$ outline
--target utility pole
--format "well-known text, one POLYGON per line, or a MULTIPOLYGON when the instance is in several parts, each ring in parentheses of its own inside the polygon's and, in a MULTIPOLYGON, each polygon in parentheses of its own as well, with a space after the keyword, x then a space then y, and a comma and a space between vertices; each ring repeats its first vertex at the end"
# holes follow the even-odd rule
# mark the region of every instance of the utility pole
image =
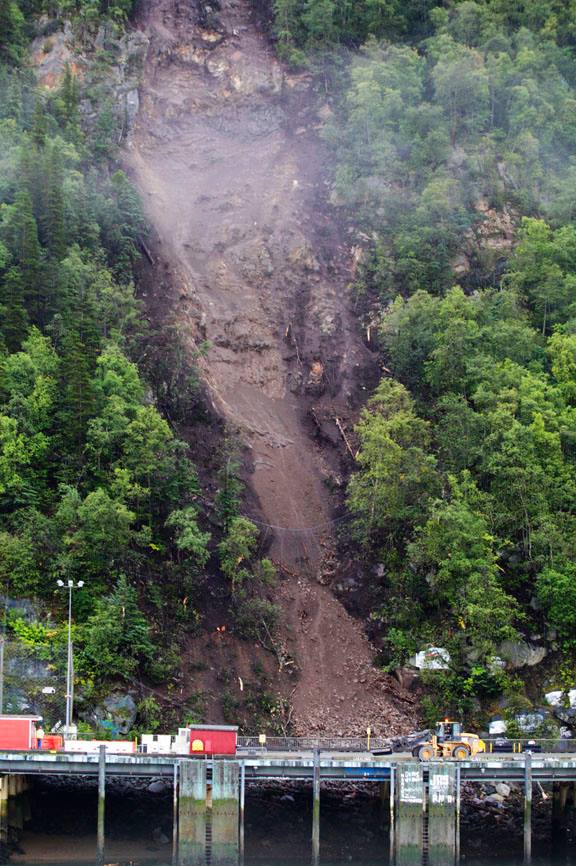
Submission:
POLYGON ((72 722, 73 706, 73 687, 74 683, 73 660, 73 651, 71 634, 72 624, 72 590, 76 588, 80 588, 84 586, 84 581, 79 581, 75 584, 73 580, 63 581, 58 579, 57 583, 60 588, 67 588, 69 596, 68 601, 68 629, 67 662, 66 691, 66 719, 64 732, 65 736, 69 736, 72 722))
POLYGON ((3 714, 4 706, 4 682, 5 660, 5 645, 7 621, 8 595, 4 596, 4 616, 1 629, 0 638, 0 715, 3 714))

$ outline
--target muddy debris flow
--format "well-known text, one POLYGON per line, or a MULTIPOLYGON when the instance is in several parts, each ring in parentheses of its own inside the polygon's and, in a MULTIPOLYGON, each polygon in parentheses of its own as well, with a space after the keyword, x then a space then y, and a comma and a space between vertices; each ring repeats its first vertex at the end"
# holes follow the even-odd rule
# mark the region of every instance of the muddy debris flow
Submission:
POLYGON ((284 692, 291 694, 295 732, 360 733, 370 724, 376 732, 396 733, 414 726, 413 701, 372 665, 373 651, 360 625, 348 614, 320 578, 334 558, 333 503, 327 482, 336 475, 343 432, 353 424, 362 396, 373 383, 376 365, 363 340, 351 308, 350 287, 353 252, 326 205, 325 149, 317 133, 327 106, 315 93, 310 75, 288 72, 278 61, 266 36, 257 29, 248 0, 223 0, 217 3, 142 0, 138 26, 150 40, 138 116, 124 160, 143 198, 146 213, 157 235, 160 258, 170 267, 178 319, 192 354, 204 342, 210 347, 199 363, 215 408, 248 447, 254 472, 249 481, 259 503, 261 521, 272 528, 271 556, 284 572, 278 591, 288 646, 299 668, 298 680, 284 692), (326 420, 335 444, 325 449, 310 434, 310 417, 326 420))

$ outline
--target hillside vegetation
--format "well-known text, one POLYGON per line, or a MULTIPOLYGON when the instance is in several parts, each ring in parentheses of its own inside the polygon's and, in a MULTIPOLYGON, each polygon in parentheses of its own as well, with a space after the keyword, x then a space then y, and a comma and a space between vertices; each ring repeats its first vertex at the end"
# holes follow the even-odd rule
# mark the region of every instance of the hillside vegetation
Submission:
MULTIPOLYGON (((41 621, 30 624, 14 608, 4 612, 1 626, 22 650, 62 670, 65 663, 65 595, 57 589, 57 580, 85 581, 74 597, 76 671, 84 702, 98 699, 112 683, 132 683, 143 675, 149 683, 167 686, 179 672, 181 640, 197 631, 207 604, 200 599, 209 557, 228 589, 239 632, 249 637, 262 620, 273 630, 275 610, 262 596, 262 588, 274 578, 268 561, 254 557, 259 535, 253 523, 239 516, 240 490, 235 460, 229 454, 213 482, 212 531, 201 506, 201 492, 190 444, 180 440, 159 407, 168 407, 173 418, 185 418, 189 429, 204 411, 195 369, 178 358, 177 336, 171 335, 171 355, 155 366, 152 386, 144 378, 150 334, 133 282, 146 228, 135 189, 114 165, 125 120, 102 95, 101 81, 111 60, 95 61, 81 85, 68 66, 59 88, 39 91, 27 62, 26 48, 32 35, 55 26, 39 14, 69 16, 78 38, 90 45, 104 20, 121 35, 131 3, 24 4, 0 1, 0 592, 5 599, 31 598, 40 603, 41 621)), ((141 722, 150 724, 149 705, 141 722)))
POLYGON ((447 647, 452 669, 436 678, 430 717, 449 709, 471 711, 474 698, 488 698, 521 687, 498 666, 498 649, 503 640, 532 635, 559 653, 551 678, 565 684, 574 678, 576 610, 575 553, 576 230, 573 223, 576 182, 575 7, 555 2, 354 3, 276 0, 277 33, 282 52, 294 62, 325 66, 327 51, 336 56, 344 93, 334 95, 335 117, 325 132, 334 152, 333 198, 364 236, 364 266, 356 288, 365 305, 366 323, 376 327, 385 375, 363 413, 358 426, 358 467, 348 487, 348 506, 356 514, 354 539, 371 568, 366 584, 385 663, 392 668, 429 644, 447 647), (356 55, 342 54, 342 46, 360 47, 356 55))

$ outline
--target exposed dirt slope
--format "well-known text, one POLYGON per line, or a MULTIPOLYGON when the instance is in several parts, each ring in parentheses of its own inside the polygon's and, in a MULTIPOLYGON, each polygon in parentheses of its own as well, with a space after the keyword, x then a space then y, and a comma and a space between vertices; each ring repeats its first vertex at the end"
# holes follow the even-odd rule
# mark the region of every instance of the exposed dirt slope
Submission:
POLYGON ((191 347, 207 339, 211 346, 202 367, 216 408, 239 433, 251 452, 254 471, 251 480, 265 523, 295 531, 274 531, 271 555, 285 570, 279 594, 288 628, 287 640, 301 672, 293 698, 295 726, 300 730, 351 731, 369 725, 399 730, 407 703, 390 697, 391 683, 371 668, 372 650, 361 629, 317 578, 331 554, 330 532, 307 529, 331 523, 332 509, 325 481, 337 472, 337 462, 330 469, 320 448, 305 431, 316 423, 330 439, 339 440, 336 417, 345 425, 354 415, 354 398, 374 367, 348 308, 351 253, 341 241, 323 202, 322 158, 325 154, 313 130, 320 121, 307 77, 287 75, 253 22, 247 0, 222 0, 217 16, 202 0, 143 0, 140 23, 150 42, 140 113, 126 159, 161 241, 161 249, 180 285, 178 317, 188 325, 191 347))

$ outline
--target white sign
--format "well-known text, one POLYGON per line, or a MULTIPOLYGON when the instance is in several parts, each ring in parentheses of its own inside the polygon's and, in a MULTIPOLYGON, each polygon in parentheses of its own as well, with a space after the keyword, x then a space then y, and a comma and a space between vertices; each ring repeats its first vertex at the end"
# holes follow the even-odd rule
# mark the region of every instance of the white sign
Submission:
POLYGON ((136 745, 135 741, 109 741, 89 740, 85 741, 79 740, 66 740, 64 744, 64 751, 78 753, 98 753, 100 746, 104 746, 107 753, 116 753, 127 754, 136 752, 136 745))

